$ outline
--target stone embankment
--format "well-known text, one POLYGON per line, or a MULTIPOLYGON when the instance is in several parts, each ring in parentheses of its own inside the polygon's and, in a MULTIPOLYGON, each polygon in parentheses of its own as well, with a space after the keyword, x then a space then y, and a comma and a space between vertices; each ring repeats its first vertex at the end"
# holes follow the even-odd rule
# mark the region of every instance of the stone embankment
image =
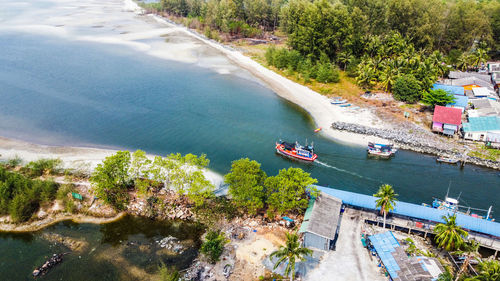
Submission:
POLYGON ((356 124, 341 122, 334 122, 331 127, 336 130, 345 131, 359 134, 379 137, 393 142, 398 145, 400 149, 411 150, 416 152, 454 158, 462 160, 465 159, 467 164, 472 164, 500 170, 500 162, 463 155, 467 152, 464 146, 450 140, 446 140, 441 137, 423 129, 413 124, 407 124, 391 129, 379 129, 356 124))

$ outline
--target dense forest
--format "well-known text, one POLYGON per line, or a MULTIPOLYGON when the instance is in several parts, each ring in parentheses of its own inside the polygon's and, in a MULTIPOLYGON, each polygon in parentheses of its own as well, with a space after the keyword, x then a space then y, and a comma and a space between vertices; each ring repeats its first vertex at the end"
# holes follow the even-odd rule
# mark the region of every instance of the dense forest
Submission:
POLYGON ((268 64, 298 72, 305 80, 319 77, 326 82, 338 82, 338 75, 335 68, 345 69, 350 76, 355 77, 360 85, 366 88, 378 86, 390 92, 397 79, 417 80, 421 91, 427 91, 437 77, 446 74, 448 65, 463 70, 479 68, 489 58, 500 57, 500 0, 472 0, 293 0, 162 0, 151 7, 174 16, 185 17, 188 27, 204 30, 206 36, 216 39, 220 31, 235 38, 244 37, 263 37, 273 33, 286 35, 289 53, 279 52, 266 55, 268 64))

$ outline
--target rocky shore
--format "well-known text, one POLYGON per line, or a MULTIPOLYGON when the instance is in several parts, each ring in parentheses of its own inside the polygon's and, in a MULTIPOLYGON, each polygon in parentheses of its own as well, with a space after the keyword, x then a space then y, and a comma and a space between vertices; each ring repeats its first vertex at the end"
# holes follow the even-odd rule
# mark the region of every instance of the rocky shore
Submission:
POLYGON ((409 123, 404 126, 397 126, 391 129, 384 129, 374 128, 357 124, 341 122, 333 122, 331 128, 338 131, 345 131, 358 134, 379 137, 393 142, 398 145, 400 149, 409 150, 417 152, 465 160, 467 164, 472 164, 500 170, 500 162, 468 156, 466 155, 467 151, 466 147, 458 143, 451 140, 447 140, 441 137, 423 129, 414 124, 409 123))

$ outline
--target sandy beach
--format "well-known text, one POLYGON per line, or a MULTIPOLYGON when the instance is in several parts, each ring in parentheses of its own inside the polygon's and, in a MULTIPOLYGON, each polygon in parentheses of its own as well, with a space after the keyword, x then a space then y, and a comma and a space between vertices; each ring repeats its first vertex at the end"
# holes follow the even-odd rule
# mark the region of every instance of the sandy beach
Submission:
MULTIPOLYGON (((369 141, 376 142, 388 142, 378 137, 363 135, 330 129, 332 122, 343 122, 363 125, 378 128, 386 128, 390 125, 381 121, 370 109, 360 108, 353 110, 336 106, 331 104, 328 98, 312 90, 307 87, 294 82, 272 71, 238 51, 212 40, 210 40, 184 27, 180 26, 174 25, 159 16, 149 14, 148 16, 163 24, 171 27, 190 36, 219 51, 234 63, 240 67, 248 71, 262 81, 278 95, 283 98, 305 109, 313 118, 317 127, 322 128, 321 133, 329 138, 346 143, 365 146, 369 141)), ((142 10, 136 3, 131 0, 125 0, 125 9, 138 14, 143 14, 142 10)))

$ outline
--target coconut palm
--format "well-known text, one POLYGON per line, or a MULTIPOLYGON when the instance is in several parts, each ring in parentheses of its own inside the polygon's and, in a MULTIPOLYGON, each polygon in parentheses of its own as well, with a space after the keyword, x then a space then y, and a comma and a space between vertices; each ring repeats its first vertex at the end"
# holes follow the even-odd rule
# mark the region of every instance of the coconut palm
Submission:
POLYGON ((481 64, 485 64, 489 58, 488 54, 489 49, 487 49, 479 47, 475 51, 471 56, 473 60, 473 65, 478 69, 481 64))
POLYGON ((441 223, 437 225, 434 229, 435 235, 436 233, 435 239, 439 247, 443 248, 448 251, 451 251, 459 249, 464 245, 464 239, 467 238, 468 234, 465 230, 461 229, 461 227, 456 224, 456 215, 450 215, 442 217, 445 223, 441 223))
POLYGON ((283 263, 287 262, 284 274, 287 276, 291 274, 291 280, 293 281, 295 277, 295 266, 296 260, 304 261, 306 256, 310 256, 312 254, 312 250, 300 246, 299 238, 297 234, 286 233, 286 246, 281 246, 278 250, 271 253, 270 258, 274 257, 278 258, 274 266, 274 270, 283 263))
POLYGON ((386 222, 386 217, 387 213, 394 209, 394 208, 396 204, 396 197, 399 195, 395 193, 393 188, 391 185, 386 184, 382 185, 381 185, 377 193, 372 196, 374 196, 380 198, 376 200, 376 206, 377 208, 381 208, 380 212, 383 214, 384 218, 383 224, 383 228, 385 228, 386 222))
POLYGON ((498 261, 494 260, 488 260, 490 261, 485 261, 481 262, 478 266, 478 271, 479 275, 471 278, 467 278, 464 280, 469 281, 500 281, 500 264, 498 261))

